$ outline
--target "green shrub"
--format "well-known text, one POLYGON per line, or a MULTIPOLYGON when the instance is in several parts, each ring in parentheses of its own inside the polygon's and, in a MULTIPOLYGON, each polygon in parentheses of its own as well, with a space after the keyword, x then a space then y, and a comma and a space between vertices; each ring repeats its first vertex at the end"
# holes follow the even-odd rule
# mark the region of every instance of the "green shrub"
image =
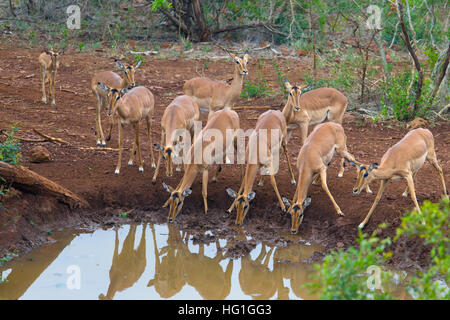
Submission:
POLYGON ((369 267, 373 266, 377 268, 386 262, 391 253, 384 253, 385 247, 391 244, 390 237, 382 240, 377 238, 375 232, 371 235, 364 234, 359 229, 359 237, 357 241, 359 245, 359 249, 351 247, 344 251, 343 250, 333 251, 325 257, 323 264, 319 264, 313 265, 317 272, 313 276, 314 282, 305 285, 314 292, 320 292, 320 299, 331 300, 379 300, 392 299, 389 293, 383 291, 390 274, 379 269, 380 281, 375 288, 371 289, 369 283, 372 280, 368 274, 371 270, 369 267))
POLYGON ((20 165, 21 161, 20 144, 14 136, 15 132, 19 129, 16 127, 11 127, 10 132, 6 133, 6 140, 0 144, 0 160, 14 165, 20 165))
POLYGON ((267 81, 260 81, 257 83, 252 83, 248 81, 245 81, 245 85, 244 88, 241 93, 241 97, 249 99, 250 98, 255 98, 264 96, 268 95, 269 91, 268 85, 267 81))
POLYGON ((396 232, 395 242, 401 235, 406 235, 410 237, 417 236, 423 239, 425 245, 431 245, 430 256, 432 264, 426 272, 419 271, 417 277, 412 277, 410 280, 409 292, 414 299, 443 299, 450 300, 450 291, 448 287, 450 280, 450 248, 449 244, 450 216, 450 203, 448 198, 444 197, 440 203, 432 203, 427 200, 421 207, 422 214, 413 211, 401 218, 401 225, 396 232), (421 223, 425 219, 425 224, 421 223))

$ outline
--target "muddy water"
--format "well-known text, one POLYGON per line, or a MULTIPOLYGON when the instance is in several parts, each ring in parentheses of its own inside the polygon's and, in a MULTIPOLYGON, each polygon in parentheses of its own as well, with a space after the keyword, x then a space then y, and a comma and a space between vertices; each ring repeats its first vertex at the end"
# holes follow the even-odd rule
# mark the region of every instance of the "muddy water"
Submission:
POLYGON ((312 265, 304 262, 321 248, 314 244, 294 245, 287 247, 273 247, 260 243, 246 256, 239 259, 230 259, 225 256, 229 245, 226 240, 215 240, 208 244, 194 244, 191 236, 183 233, 172 225, 142 224, 144 225, 124 225, 118 228, 100 229, 93 232, 69 231, 52 235, 57 241, 34 250, 1 266, 0 299, 310 299, 317 298, 301 287, 313 270, 312 265))

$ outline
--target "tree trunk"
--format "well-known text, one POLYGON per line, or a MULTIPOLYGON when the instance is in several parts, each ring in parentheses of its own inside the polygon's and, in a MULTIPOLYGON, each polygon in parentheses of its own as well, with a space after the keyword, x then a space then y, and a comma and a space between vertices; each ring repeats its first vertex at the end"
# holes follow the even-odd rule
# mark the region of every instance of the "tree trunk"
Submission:
POLYGON ((75 206, 85 207, 89 207, 89 204, 83 199, 69 190, 54 182, 22 166, 15 166, 2 161, 0 161, 0 176, 17 189, 33 193, 45 194, 56 197, 59 200, 67 204, 72 208, 75 206))
POLYGON ((200 41, 210 41, 210 38, 211 34, 208 28, 207 27, 203 17, 203 11, 200 3, 199 0, 192 0, 193 9, 195 17, 195 19, 199 29, 199 37, 200 41))

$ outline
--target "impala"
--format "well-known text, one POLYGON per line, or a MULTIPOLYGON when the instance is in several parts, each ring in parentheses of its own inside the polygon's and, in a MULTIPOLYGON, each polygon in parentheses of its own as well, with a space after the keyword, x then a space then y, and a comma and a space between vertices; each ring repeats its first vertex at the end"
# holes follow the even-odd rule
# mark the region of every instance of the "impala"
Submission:
POLYGON ((177 144, 174 146, 179 130, 186 131, 190 131, 192 141, 194 134, 194 121, 199 120, 199 111, 197 103, 189 96, 183 95, 177 97, 168 105, 163 114, 161 122, 161 144, 155 146, 159 152, 159 155, 154 175, 152 180, 152 184, 156 183, 156 179, 158 174, 162 156, 166 161, 166 175, 170 177, 173 173, 172 164, 175 153, 181 148, 182 143, 177 144))
POLYGON ((279 201, 282 211, 285 212, 285 206, 279 193, 275 177, 275 170, 273 160, 278 161, 279 157, 279 150, 283 149, 288 162, 289 171, 291 176, 291 183, 295 185, 295 180, 288 154, 287 147, 287 135, 286 122, 281 111, 269 110, 259 116, 256 125, 255 129, 251 135, 246 150, 246 161, 247 163, 245 173, 242 180, 240 188, 237 194, 230 188, 226 189, 228 195, 235 199, 230 207, 226 212, 230 214, 235 206, 237 213, 235 223, 240 227, 249 209, 249 203, 255 196, 255 191, 251 191, 259 168, 261 175, 269 173, 272 186, 279 201), (272 134, 275 131, 277 138, 273 139, 272 134), (259 153, 268 153, 262 155, 259 153))
MULTIPOLYGON (((128 165, 132 165, 136 149, 139 162, 139 171, 142 172, 144 171, 139 138, 139 132, 140 122, 144 119, 146 120, 147 128, 147 133, 150 144, 150 150, 152 166, 156 168, 153 153, 151 127, 151 122, 154 111, 154 96, 150 90, 142 86, 132 88, 131 90, 123 88, 108 111, 108 116, 112 117, 117 113, 119 119, 118 124, 119 138, 118 136, 119 146, 119 153, 117 166, 115 171, 115 175, 120 173, 123 144, 123 128, 126 124, 130 124, 133 126, 135 133, 135 139, 128 165)), ((106 91, 111 90, 109 87, 100 82, 99 87, 106 91)))
POLYGON ((163 207, 169 206, 169 214, 168 218, 169 222, 173 221, 181 210, 183 206, 185 197, 192 193, 191 187, 198 173, 202 171, 202 191, 205 214, 208 210, 207 201, 208 171, 208 167, 219 159, 222 160, 225 158, 225 151, 234 145, 236 147, 236 137, 233 136, 227 139, 217 139, 218 135, 213 139, 207 139, 208 132, 218 132, 222 137, 226 137, 226 131, 231 130, 234 132, 239 129, 239 118, 236 112, 228 109, 224 109, 217 112, 210 118, 205 126, 195 140, 189 149, 188 154, 190 161, 185 167, 185 171, 182 179, 179 184, 175 189, 163 183, 165 190, 170 193, 170 197, 166 202, 163 207), (207 154, 206 150, 210 150, 212 146, 216 155, 207 154))
POLYGON ((239 97, 242 89, 244 76, 248 75, 247 65, 248 61, 248 52, 241 58, 227 51, 235 63, 234 78, 230 85, 227 84, 221 81, 212 80, 204 77, 196 77, 185 82, 183 89, 183 93, 192 97, 201 110, 207 109, 209 112, 208 120, 215 111, 225 108, 226 109, 231 109, 236 101, 239 97))
POLYGON ((41 84, 42 100, 45 104, 47 101, 46 94, 45 85, 48 81, 49 87, 48 89, 49 93, 49 99, 52 100, 51 104, 55 106, 55 82, 57 71, 60 61, 60 56, 65 52, 63 50, 59 52, 49 51, 45 51, 41 53, 38 59, 39 61, 41 76, 41 84))
POLYGON ((298 174, 297 187, 291 204, 284 196, 283 200, 289 208, 287 212, 291 213, 291 233, 295 234, 303 220, 304 214, 304 210, 311 202, 311 198, 307 197, 309 187, 315 178, 319 176, 323 190, 327 193, 338 215, 345 216, 335 201, 328 188, 326 180, 327 174, 327 169, 335 153, 349 161, 355 161, 354 157, 347 151, 346 142, 346 136, 341 125, 333 122, 326 122, 315 127, 302 146, 298 155, 297 162, 298 174))
MULTIPOLYGON (((306 85, 301 87, 293 86, 290 84, 288 79, 285 79, 285 88, 289 94, 287 102, 282 112, 286 119, 289 141, 293 129, 300 128, 302 145, 305 143, 308 133, 309 126, 321 123, 328 119, 328 120, 342 125, 342 119, 349 101, 344 94, 333 88, 319 88, 302 94, 302 91, 309 87, 306 85)), ((342 178, 345 168, 345 160, 341 159, 341 167, 338 176, 342 178)))
MULTIPOLYGON (((97 101, 96 112, 96 129, 97 145, 101 145, 106 146, 106 142, 104 136, 101 121, 101 112, 105 106, 109 105, 112 108, 111 104, 116 100, 123 88, 135 87, 135 70, 139 68, 141 64, 141 60, 135 66, 129 65, 126 68, 120 61, 116 60, 115 61, 116 66, 124 73, 124 79, 114 72, 110 71, 105 71, 95 74, 91 81, 91 89, 97 101), (108 91, 98 85, 102 83, 108 87, 108 91)), ((110 129, 106 140, 109 141, 111 137, 113 122, 112 116, 110 119, 110 129)))
POLYGON ((445 183, 443 171, 438 162, 434 148, 434 139, 432 133, 427 129, 419 128, 409 132, 398 142, 386 151, 381 160, 380 165, 373 163, 370 165, 366 165, 355 162, 349 162, 357 168, 357 179, 356 184, 353 190, 353 194, 358 194, 370 183, 376 180, 381 180, 379 189, 373 204, 364 220, 358 227, 362 229, 366 225, 377 205, 389 180, 397 180, 406 179, 408 186, 402 195, 406 197, 410 195, 418 212, 421 213, 415 193, 414 178, 418 171, 423 165, 426 159, 438 171, 444 192, 444 196, 448 196, 448 191, 445 183))

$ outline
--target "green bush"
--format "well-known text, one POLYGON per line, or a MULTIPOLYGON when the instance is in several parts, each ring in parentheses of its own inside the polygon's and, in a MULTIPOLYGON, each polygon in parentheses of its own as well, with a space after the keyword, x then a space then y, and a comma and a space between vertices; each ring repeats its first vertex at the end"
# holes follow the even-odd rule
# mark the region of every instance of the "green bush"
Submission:
POLYGON ((14 165, 19 165, 21 162, 20 144, 14 136, 15 132, 19 129, 16 127, 11 127, 10 132, 6 133, 6 140, 0 144, 0 160, 14 165))
POLYGON ((427 78, 424 79, 421 96, 418 102, 419 106, 420 106, 416 114, 413 114, 412 106, 414 102, 417 85, 418 74, 416 72, 413 86, 409 93, 407 89, 411 82, 411 70, 405 70, 397 75, 392 76, 391 83, 384 83, 382 87, 384 94, 381 99, 382 111, 383 116, 392 116, 399 121, 407 121, 415 117, 419 117, 426 118, 430 111, 431 106, 429 102, 432 93, 431 80, 427 78))
POLYGON ((314 292, 320 292, 320 299, 331 300, 381 300, 392 299, 389 293, 383 292, 382 288, 386 287, 387 281, 390 274, 384 271, 380 268, 379 279, 381 282, 372 290, 367 282, 371 281, 368 274, 371 266, 378 267, 385 263, 392 253, 384 253, 385 247, 391 244, 390 237, 382 240, 377 238, 375 232, 369 236, 360 230, 358 239, 359 249, 351 247, 345 251, 341 250, 333 251, 325 257, 323 264, 319 264, 313 265, 317 272, 313 276, 314 281, 305 285, 314 292))
POLYGON ((410 237, 417 236, 424 239, 424 245, 431 245, 430 256, 432 264, 426 272, 419 271, 417 277, 410 278, 410 285, 408 291, 414 299, 443 299, 450 300, 450 291, 448 287, 450 280, 450 258, 449 233, 450 227, 449 223, 450 219, 450 203, 448 197, 444 197, 440 203, 432 203, 426 200, 421 207, 422 214, 413 211, 401 218, 402 224, 396 231, 397 235, 393 240, 397 240, 400 236, 405 235, 410 237), (421 224, 424 219, 426 224, 421 224))

